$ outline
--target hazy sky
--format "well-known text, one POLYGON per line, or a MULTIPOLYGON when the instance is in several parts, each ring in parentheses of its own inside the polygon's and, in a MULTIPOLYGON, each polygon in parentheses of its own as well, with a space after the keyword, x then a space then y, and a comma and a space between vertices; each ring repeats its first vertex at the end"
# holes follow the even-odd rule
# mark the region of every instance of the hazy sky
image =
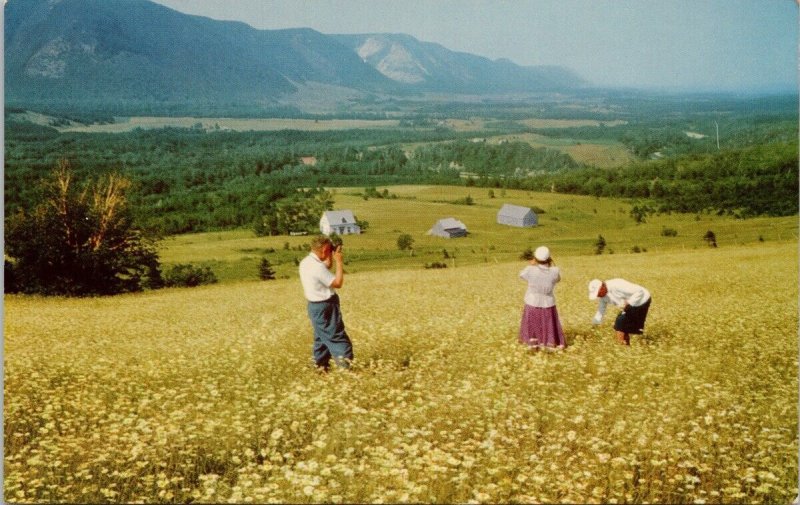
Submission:
POLYGON ((596 85, 659 88, 696 88, 726 90, 797 89, 798 63, 798 5, 796 0, 155 0, 159 3, 182 12, 223 20, 238 20, 260 29, 309 27, 326 34, 363 33, 405 33, 423 41, 438 43, 452 50, 468 52, 493 59, 507 58, 520 65, 564 65, 596 85))

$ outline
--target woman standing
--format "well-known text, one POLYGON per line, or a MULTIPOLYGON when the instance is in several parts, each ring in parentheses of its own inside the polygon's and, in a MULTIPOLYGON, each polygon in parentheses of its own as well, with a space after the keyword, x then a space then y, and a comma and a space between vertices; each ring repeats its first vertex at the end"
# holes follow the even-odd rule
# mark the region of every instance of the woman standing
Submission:
POLYGON ((557 311, 553 291, 556 283, 560 281, 560 272, 558 267, 554 266, 549 249, 545 246, 540 246, 535 250, 533 258, 528 266, 520 272, 520 278, 527 282, 528 286, 524 299, 525 305, 522 317, 519 339, 521 343, 526 344, 534 348, 557 348, 562 349, 566 347, 566 341, 557 311))

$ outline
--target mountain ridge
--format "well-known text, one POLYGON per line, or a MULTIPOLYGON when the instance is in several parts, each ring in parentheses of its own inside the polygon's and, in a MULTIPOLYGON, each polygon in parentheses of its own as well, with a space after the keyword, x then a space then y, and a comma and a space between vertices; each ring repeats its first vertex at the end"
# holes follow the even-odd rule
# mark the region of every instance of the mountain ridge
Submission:
POLYGON ((286 103, 286 99, 305 85, 332 86, 357 93, 393 95, 434 91, 449 93, 494 93, 562 91, 585 86, 585 82, 572 71, 558 67, 521 67, 508 60, 495 60, 459 52, 403 34, 329 35, 307 28, 259 30, 239 21, 224 21, 184 14, 148 0, 13 0, 5 5, 5 102, 14 106, 35 103, 87 105, 103 103, 163 104, 168 103, 234 103, 267 106, 286 103))

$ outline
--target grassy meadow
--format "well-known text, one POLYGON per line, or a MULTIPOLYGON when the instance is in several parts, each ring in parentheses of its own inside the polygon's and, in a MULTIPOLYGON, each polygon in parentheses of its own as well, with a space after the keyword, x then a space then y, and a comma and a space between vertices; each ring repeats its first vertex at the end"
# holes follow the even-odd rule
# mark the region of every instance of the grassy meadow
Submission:
MULTIPOLYGON (((649 216, 644 223, 638 225, 630 215, 631 203, 622 200, 558 194, 496 189, 492 199, 487 188, 431 186, 391 186, 377 188, 381 192, 385 189, 398 198, 363 200, 363 188, 335 188, 335 209, 351 209, 358 219, 370 222, 365 234, 344 236, 346 269, 350 273, 378 270, 419 269, 432 262, 445 262, 448 267, 516 261, 526 248, 546 244, 552 248, 554 257, 594 254, 594 245, 601 234, 607 242, 606 253, 628 253, 637 248, 645 255, 661 251, 704 249, 709 248, 702 238, 709 229, 714 232, 720 246, 757 244, 775 241, 797 240, 797 217, 759 218, 744 220, 710 214, 678 214, 649 216), (496 224, 496 213, 504 202, 541 208, 538 227, 525 230, 496 224), (436 221, 446 217, 454 217, 464 222, 471 233, 467 238, 447 239, 425 235, 436 221), (397 249, 397 238, 404 232, 414 238, 414 255, 397 249), (452 202, 471 197, 475 205, 463 205, 452 202), (662 236, 663 229, 673 229, 678 236, 662 236)), ((165 239, 159 246, 163 264, 189 263, 211 267, 222 282, 257 279, 258 265, 262 257, 268 258, 279 277, 297 278, 295 259, 302 259, 307 252, 308 237, 257 237, 250 229, 182 235, 165 239)))
MULTIPOLYGON (((588 243, 548 230, 569 230, 564 220, 542 225, 563 274, 555 294, 570 346, 564 351, 531 353, 516 343, 525 285, 516 277, 523 261, 477 261, 444 270, 406 269, 359 271, 349 276, 340 292, 345 319, 357 356, 352 371, 319 375, 310 364, 311 334, 299 282, 294 278, 265 282, 233 282, 191 289, 169 289, 110 298, 75 299, 5 296, 4 499, 15 502, 378 503, 382 502, 671 503, 789 503, 797 493, 797 417, 798 253, 796 240, 732 244, 718 232, 719 248, 670 247, 632 255, 614 243, 637 229, 620 225, 606 227, 615 255, 581 254, 588 243), (586 283, 590 278, 622 276, 650 288, 654 300, 645 334, 626 348, 612 341, 613 309, 599 328, 589 325, 596 306, 586 298, 586 283)), ((401 223, 416 235, 429 223, 401 223)), ((569 204, 554 197, 548 208, 569 204)), ((367 247, 346 237, 349 248, 367 247)), ((207 236, 208 254, 219 252, 207 236)))

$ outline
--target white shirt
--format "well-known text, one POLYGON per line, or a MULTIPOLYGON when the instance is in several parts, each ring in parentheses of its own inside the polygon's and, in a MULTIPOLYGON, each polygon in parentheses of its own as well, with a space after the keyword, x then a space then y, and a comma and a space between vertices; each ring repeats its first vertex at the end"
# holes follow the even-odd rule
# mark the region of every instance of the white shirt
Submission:
POLYGON ((525 304, 535 307, 544 308, 552 307, 556 304, 553 291, 556 283, 560 281, 560 272, 558 267, 548 267, 544 265, 529 265, 520 272, 519 276, 529 284, 524 299, 525 304))
POLYGON ((308 256, 301 261, 299 265, 299 274, 306 299, 311 302, 318 302, 327 300, 332 297, 335 293, 334 289, 330 287, 332 282, 335 280, 335 276, 315 253, 311 252, 308 256))
POLYGON ((629 305, 636 307, 643 305, 649 300, 651 295, 648 290, 638 285, 622 279, 617 278, 604 281, 608 292, 605 297, 598 298, 598 310, 593 318, 593 322, 598 323, 602 320, 609 302, 617 306, 623 307, 629 305))

